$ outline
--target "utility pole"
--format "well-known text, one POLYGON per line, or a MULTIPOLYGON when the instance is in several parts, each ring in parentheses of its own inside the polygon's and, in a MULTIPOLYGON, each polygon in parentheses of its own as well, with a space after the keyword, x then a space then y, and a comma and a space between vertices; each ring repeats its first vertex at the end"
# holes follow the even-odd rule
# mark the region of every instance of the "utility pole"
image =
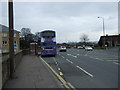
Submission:
POLYGON ((9 49, 10 63, 10 78, 14 78, 14 28, 13 15, 13 0, 8 0, 8 6, 9 20, 9 49))

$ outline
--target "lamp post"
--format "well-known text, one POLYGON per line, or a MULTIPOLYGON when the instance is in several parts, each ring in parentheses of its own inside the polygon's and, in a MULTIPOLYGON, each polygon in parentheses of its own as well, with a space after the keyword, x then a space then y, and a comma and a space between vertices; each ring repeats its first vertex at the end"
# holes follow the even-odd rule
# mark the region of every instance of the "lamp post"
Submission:
POLYGON ((104 21, 104 17, 97 17, 100 18, 103 20, 103 47, 106 47, 105 42, 105 28, 104 21))
POLYGON ((104 21, 104 17, 99 17, 97 18, 102 18, 103 22, 103 36, 105 36, 105 30, 104 21))

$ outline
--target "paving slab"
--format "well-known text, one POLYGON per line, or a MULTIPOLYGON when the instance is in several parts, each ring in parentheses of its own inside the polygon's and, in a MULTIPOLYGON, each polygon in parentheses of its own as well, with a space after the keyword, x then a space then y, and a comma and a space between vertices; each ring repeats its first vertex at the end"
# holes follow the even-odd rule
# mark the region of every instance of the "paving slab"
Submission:
POLYGON ((27 55, 23 56, 23 57, 20 63, 15 72, 15 74, 16 78, 14 79, 8 80, 5 85, 4 88, 63 88, 63 86, 59 80, 54 76, 50 70, 48 70, 47 66, 44 65, 43 62, 41 62, 40 58, 36 57, 38 56, 32 55, 27 55))

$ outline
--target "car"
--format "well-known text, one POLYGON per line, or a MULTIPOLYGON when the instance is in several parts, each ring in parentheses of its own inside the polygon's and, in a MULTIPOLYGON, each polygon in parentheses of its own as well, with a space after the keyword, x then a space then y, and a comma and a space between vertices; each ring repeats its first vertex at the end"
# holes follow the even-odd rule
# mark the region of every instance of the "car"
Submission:
POLYGON ((76 47, 79 49, 83 49, 83 47, 81 46, 76 47))
POLYGON ((92 51, 94 49, 92 47, 88 46, 86 46, 85 49, 87 51, 92 51))
POLYGON ((67 50, 65 46, 61 46, 59 50, 61 52, 66 52, 67 50))

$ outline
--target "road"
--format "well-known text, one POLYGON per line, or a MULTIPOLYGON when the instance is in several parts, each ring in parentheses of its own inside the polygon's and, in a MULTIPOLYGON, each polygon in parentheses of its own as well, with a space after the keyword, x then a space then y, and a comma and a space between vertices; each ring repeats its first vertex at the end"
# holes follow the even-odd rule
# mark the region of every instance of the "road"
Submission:
POLYGON ((112 49, 104 50, 100 50, 86 51, 83 49, 68 49, 67 52, 59 52, 58 50, 58 55, 55 57, 43 57, 44 60, 49 64, 50 64, 53 69, 58 73, 59 73, 58 67, 62 68, 61 69, 60 71, 63 73, 62 77, 68 82, 72 84, 75 88, 118 88, 118 65, 119 67, 118 58, 118 50, 116 49, 110 50, 112 49))

